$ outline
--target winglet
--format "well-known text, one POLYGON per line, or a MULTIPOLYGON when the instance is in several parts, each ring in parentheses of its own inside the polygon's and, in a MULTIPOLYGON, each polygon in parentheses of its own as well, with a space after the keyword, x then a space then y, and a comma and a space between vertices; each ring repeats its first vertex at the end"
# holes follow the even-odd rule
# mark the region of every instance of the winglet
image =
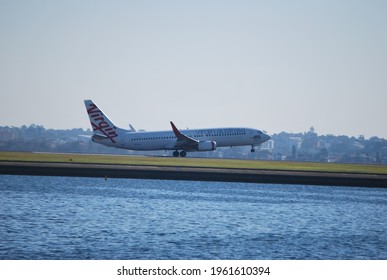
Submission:
POLYGON ((172 121, 170 123, 172 127, 174 133, 177 139, 177 142, 185 142, 186 145, 195 145, 200 141, 195 139, 194 139, 184 134, 178 130, 172 121))
POLYGON ((182 136, 181 132, 178 130, 172 121, 170 121, 170 123, 172 127, 174 133, 177 138, 178 136, 178 138, 182 136))

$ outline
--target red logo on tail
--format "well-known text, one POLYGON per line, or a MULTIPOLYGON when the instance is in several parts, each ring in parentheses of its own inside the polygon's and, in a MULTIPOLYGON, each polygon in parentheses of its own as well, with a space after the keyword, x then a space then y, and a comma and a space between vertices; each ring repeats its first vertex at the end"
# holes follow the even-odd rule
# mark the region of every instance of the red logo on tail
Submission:
POLYGON ((87 111, 90 117, 90 119, 93 131, 99 131, 109 139, 112 143, 116 143, 116 141, 112 138, 118 137, 115 130, 116 127, 112 127, 109 123, 105 121, 103 113, 102 113, 94 103, 91 103, 88 108, 87 111))

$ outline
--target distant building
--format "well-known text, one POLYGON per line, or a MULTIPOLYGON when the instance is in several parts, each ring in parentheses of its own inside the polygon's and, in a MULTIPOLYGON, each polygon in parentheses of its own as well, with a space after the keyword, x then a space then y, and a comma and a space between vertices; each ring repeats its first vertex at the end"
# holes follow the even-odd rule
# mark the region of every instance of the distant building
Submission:
POLYGON ((260 149, 261 151, 265 151, 272 152, 274 149, 274 142, 273 140, 269 140, 267 141, 262 144, 261 143, 260 149))
POLYGON ((296 149, 300 149, 303 141, 301 137, 289 137, 289 141, 290 147, 289 146, 290 150, 294 145, 296 148, 296 149))

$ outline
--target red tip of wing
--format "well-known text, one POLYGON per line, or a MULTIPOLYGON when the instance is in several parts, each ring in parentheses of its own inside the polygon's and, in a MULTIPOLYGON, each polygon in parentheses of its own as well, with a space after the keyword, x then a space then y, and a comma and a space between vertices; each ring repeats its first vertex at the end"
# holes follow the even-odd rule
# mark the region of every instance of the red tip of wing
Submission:
POLYGON ((173 131, 176 136, 180 136, 182 134, 180 132, 176 127, 172 121, 170 123, 172 127, 173 131))

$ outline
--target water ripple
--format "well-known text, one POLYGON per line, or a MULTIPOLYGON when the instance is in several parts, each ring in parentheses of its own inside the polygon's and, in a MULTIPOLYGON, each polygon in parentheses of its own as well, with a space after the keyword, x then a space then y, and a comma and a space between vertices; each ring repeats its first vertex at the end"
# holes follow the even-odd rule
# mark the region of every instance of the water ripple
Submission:
POLYGON ((229 183, 115 179, 109 180, 86 178, 12 176, 0 175, 0 259, 387 259, 387 222, 385 218, 387 207, 387 190, 379 189, 229 183))

